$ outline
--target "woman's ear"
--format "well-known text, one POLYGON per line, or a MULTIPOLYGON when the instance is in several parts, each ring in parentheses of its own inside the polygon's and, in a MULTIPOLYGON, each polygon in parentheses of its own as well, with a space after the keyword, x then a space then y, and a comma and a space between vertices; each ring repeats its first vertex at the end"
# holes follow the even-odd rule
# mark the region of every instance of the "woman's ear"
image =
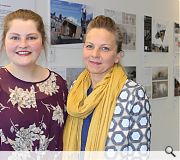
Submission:
POLYGON ((119 51, 121 52, 117 53, 115 61, 115 63, 119 63, 119 62, 124 55, 124 51, 119 51))

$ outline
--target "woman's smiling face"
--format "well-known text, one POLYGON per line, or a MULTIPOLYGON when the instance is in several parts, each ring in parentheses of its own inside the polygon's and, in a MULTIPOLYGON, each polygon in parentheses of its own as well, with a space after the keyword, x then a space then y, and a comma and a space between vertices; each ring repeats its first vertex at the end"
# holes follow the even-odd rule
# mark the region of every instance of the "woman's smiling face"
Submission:
POLYGON ((93 28, 87 33, 83 49, 83 56, 84 62, 91 75, 98 75, 103 78, 106 73, 112 68, 114 64, 119 62, 120 58, 120 54, 118 53, 117 52, 117 47, 114 34, 110 32, 105 29, 99 28, 93 28))
POLYGON ((25 20, 19 19, 15 19, 9 22, 9 29, 6 35, 5 40, 5 47, 6 53, 12 64, 13 63, 14 65, 23 66, 28 66, 33 64, 33 66, 36 62, 43 48, 42 41, 42 37, 40 33, 38 32, 36 22, 35 22, 32 20, 25 20))

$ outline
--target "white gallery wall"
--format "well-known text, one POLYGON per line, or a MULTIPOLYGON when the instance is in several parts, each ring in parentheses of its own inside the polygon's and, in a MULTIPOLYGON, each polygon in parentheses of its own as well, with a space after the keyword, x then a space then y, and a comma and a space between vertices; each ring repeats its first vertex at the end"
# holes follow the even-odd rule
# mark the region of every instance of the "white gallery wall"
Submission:
MULTIPOLYGON (((154 99, 150 99, 152 112, 152 137, 151 150, 155 151, 164 150, 166 146, 170 145, 176 150, 180 150, 180 109, 179 111, 180 103, 180 97, 174 97, 174 62, 180 67, 180 59, 179 55, 175 55, 173 51, 173 45, 174 41, 173 36, 173 32, 174 22, 180 23, 179 17, 180 1, 178 0, 135 0, 137 1, 129 0, 105 0, 101 1, 93 0, 69 0, 69 2, 73 2, 77 3, 86 4, 92 7, 94 16, 104 14, 104 9, 108 9, 121 12, 131 13, 136 15, 136 50, 132 51, 126 50, 123 58, 121 63, 126 66, 136 66, 136 81, 144 85, 146 80, 146 77, 144 73, 144 68, 149 67, 168 67, 168 97, 154 99), (157 19, 167 21, 168 23, 167 29, 170 31, 167 36, 169 44, 169 53, 144 52, 144 15, 157 19)), ((40 61, 40 63, 46 66, 51 67, 55 66, 56 67, 68 68, 73 67, 83 67, 82 56, 82 44, 61 45, 51 46, 49 42, 47 57, 47 62, 42 58, 40 61)), ((36 1, 32 1, 32 5, 35 2, 32 9, 37 11, 43 18, 47 29, 48 37, 50 37, 50 0, 38 0, 36 1)), ((4 65, 7 62, 5 58, 0 58, 0 65, 4 65)), ((21 0, 9 0, 17 2, 21 0)))

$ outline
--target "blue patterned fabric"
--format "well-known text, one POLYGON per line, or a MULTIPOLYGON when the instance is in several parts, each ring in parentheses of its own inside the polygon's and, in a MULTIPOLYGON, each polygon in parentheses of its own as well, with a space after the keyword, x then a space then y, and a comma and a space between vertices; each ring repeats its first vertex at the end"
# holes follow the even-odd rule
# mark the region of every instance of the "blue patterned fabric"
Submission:
MULTIPOLYGON (((115 151, 146 151, 150 150, 151 134, 150 126, 151 128, 150 119, 151 115, 150 110, 150 106, 148 98, 142 86, 131 80, 127 80, 117 100, 113 117, 111 122, 107 139, 105 149, 107 152, 108 150, 115 151)), ((88 130, 93 113, 91 113, 83 122, 81 142, 81 151, 85 150, 86 140, 87 140, 88 130)), ((87 95, 89 95, 92 90, 88 90, 87 95)))
POLYGON ((106 151, 110 150, 117 151, 146 151, 150 150, 151 135, 151 131, 150 126, 151 128, 150 119, 151 115, 150 110, 150 106, 148 98, 142 86, 131 80, 127 80, 125 85, 122 90, 117 100, 117 101, 113 117, 111 122, 107 139, 105 149, 106 151))

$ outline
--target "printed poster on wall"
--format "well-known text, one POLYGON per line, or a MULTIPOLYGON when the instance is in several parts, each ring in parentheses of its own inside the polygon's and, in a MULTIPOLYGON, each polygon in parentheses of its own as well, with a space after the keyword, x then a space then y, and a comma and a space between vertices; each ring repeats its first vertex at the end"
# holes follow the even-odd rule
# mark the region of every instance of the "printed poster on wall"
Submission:
POLYGON ((159 21, 148 16, 144 16, 144 51, 147 52, 168 52, 169 50, 168 38, 167 35, 168 35, 167 22, 160 20, 162 21, 159 21))
POLYGON ((67 2, 68 1, 55 0, 51 0, 50 3, 50 9, 51 33, 51 44, 54 45, 65 44, 82 43, 83 38, 85 33, 86 33, 86 29, 88 24, 92 19, 93 15, 92 11, 89 6, 83 4, 67 2))
POLYGON ((128 13, 115 11, 113 10, 105 9, 104 12, 105 15, 111 17, 119 26, 122 32, 123 38, 122 49, 125 50, 136 50, 136 15, 128 13))

